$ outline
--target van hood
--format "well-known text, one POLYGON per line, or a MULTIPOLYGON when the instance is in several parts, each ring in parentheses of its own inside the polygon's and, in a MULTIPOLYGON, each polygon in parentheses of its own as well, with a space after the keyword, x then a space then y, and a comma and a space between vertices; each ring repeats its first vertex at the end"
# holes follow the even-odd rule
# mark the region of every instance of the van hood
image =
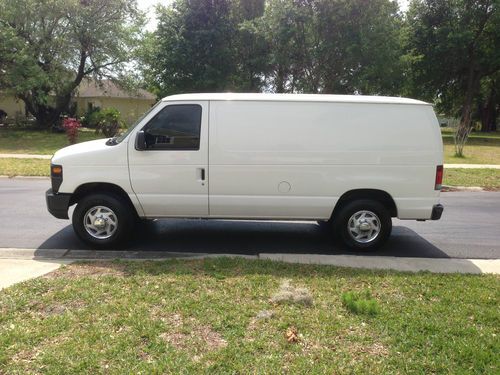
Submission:
POLYGON ((100 140, 89 141, 80 143, 63 148, 57 151, 52 158, 51 163, 56 164, 85 165, 120 165, 124 162, 123 157, 126 157, 126 142, 114 145, 106 145, 107 139, 98 139, 100 140))

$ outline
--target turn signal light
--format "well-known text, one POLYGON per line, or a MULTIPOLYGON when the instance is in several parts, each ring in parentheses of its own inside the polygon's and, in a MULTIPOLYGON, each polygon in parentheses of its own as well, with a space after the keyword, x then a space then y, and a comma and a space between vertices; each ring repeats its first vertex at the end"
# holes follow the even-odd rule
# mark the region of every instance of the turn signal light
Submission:
POLYGON ((56 165, 52 165, 51 168, 51 175, 54 176, 61 176, 62 174, 62 166, 56 165))
POLYGON ((442 189, 443 175, 444 170, 443 169, 443 165, 439 165, 436 169, 435 186, 435 190, 440 190, 442 189))

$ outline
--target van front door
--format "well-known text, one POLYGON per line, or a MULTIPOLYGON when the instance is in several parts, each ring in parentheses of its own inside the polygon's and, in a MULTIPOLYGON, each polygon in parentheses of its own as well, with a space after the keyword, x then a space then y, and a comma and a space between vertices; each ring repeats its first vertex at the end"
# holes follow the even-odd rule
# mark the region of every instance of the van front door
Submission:
POLYGON ((136 145, 137 134, 129 140, 129 168, 132 187, 147 217, 207 217, 209 212, 208 207, 208 101, 198 102, 186 102, 165 102, 163 106, 140 130, 144 132, 143 143, 140 147, 136 145))

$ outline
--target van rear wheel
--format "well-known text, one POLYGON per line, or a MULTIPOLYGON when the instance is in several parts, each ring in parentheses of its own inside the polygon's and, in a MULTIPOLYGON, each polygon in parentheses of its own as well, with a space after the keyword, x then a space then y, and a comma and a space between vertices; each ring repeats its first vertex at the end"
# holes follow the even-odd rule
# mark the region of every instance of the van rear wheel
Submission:
POLYGON ((129 207, 117 196, 110 194, 93 194, 85 197, 79 201, 73 213, 72 220, 73 228, 80 239, 94 248, 109 248, 121 246, 129 237, 132 231, 134 224, 134 217, 129 207))
POLYGON ((356 250, 370 251, 378 248, 386 242, 392 230, 392 222, 390 214, 387 208, 379 202, 372 200, 357 200, 348 203, 342 207, 333 220, 334 231, 337 237, 346 245, 350 248, 356 250))

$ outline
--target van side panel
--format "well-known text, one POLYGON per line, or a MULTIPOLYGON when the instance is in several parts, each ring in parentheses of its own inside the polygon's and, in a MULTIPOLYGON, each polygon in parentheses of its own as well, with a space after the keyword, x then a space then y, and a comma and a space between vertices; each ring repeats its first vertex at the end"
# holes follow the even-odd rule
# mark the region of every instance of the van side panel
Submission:
POLYGON ((435 167, 442 162, 442 144, 432 107, 424 105, 344 103, 231 101, 212 101, 210 107, 209 150, 209 168, 210 182, 209 203, 210 217, 328 219, 338 198, 348 190, 369 188, 387 191, 395 200, 400 218, 430 218, 433 204, 437 203, 439 192, 434 191, 435 167))

